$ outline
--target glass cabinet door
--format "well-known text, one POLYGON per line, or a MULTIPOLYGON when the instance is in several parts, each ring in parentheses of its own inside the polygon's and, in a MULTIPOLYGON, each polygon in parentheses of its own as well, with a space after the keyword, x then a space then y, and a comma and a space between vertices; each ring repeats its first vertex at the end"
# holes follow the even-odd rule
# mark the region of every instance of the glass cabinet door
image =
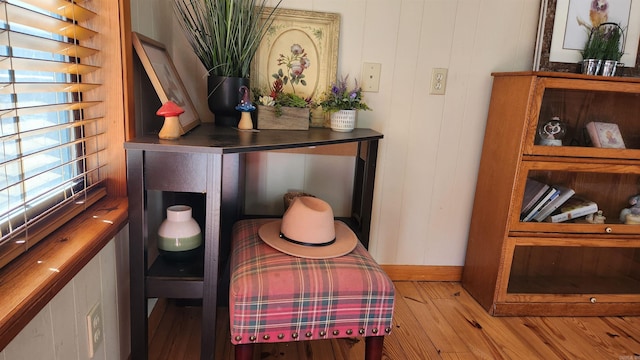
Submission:
POLYGON ((604 243, 593 242, 593 246, 554 246, 550 244, 541 246, 531 245, 529 240, 523 238, 516 240, 506 287, 506 301, 512 301, 545 294, 551 297, 562 294, 561 301, 597 302, 632 302, 631 297, 640 294, 640 247, 626 247, 619 243, 614 247, 604 243))
POLYGON ((533 102, 527 134, 525 154, 610 158, 634 158, 629 152, 640 152, 640 122, 638 121, 640 112, 640 84, 636 83, 615 84, 615 88, 610 82, 596 81, 573 82, 568 79, 544 78, 537 82, 535 91, 540 95, 538 103, 533 102))
POLYGON ((567 163, 563 161, 531 161, 524 163, 515 190, 517 195, 513 199, 520 199, 513 208, 521 211, 513 211, 510 218, 512 232, 527 231, 561 233, 582 233, 599 234, 603 236, 614 236, 622 234, 640 234, 640 226, 633 220, 640 220, 640 216, 630 217, 620 216, 630 212, 640 212, 640 201, 634 205, 635 196, 640 192, 640 166, 633 163, 625 164, 619 161, 607 164, 585 162, 577 163, 567 163), (531 202, 531 196, 526 182, 535 182, 548 186, 547 193, 541 196, 535 206, 527 207, 531 202), (584 211, 578 211, 576 203, 584 201, 584 211), (567 199, 563 192, 571 191, 571 196, 567 199))

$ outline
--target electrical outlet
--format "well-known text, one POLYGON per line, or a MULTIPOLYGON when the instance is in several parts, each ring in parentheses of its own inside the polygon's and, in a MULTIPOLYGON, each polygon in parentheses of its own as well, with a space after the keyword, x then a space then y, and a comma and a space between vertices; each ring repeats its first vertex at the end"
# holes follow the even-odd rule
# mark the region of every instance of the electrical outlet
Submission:
POLYGON ((447 75, 448 69, 444 68, 433 68, 432 71, 431 85, 430 94, 435 95, 445 95, 447 75))
POLYGON ((363 92, 379 92, 379 86, 381 70, 381 63, 363 63, 362 74, 362 82, 361 86, 363 92))
POLYGON ((93 358, 96 350, 102 342, 104 337, 103 330, 103 317, 101 307, 101 303, 97 302, 92 308, 87 315, 87 320, 89 343, 89 358, 93 358))

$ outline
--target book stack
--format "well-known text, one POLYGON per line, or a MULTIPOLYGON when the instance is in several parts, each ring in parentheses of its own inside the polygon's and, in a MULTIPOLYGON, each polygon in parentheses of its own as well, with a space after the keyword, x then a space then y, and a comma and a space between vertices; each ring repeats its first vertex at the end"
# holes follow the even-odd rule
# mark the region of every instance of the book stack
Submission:
POLYGON ((549 216, 544 220, 556 223, 574 219, 598 212, 598 205, 593 201, 575 196, 570 198, 561 206, 559 210, 549 216))
POLYGON ((595 202, 580 197, 576 197, 574 189, 559 185, 550 185, 531 178, 527 178, 520 217, 521 221, 526 222, 535 221, 562 222, 597 212, 598 208, 595 202))

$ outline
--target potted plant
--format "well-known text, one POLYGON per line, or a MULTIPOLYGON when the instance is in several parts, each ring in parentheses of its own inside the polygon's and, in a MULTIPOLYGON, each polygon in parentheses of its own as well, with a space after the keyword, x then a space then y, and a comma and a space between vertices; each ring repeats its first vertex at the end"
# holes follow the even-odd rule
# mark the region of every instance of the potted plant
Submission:
POLYGON ((309 125, 311 101, 293 93, 287 93, 283 91, 283 80, 279 78, 274 81, 272 88, 267 91, 254 90, 254 102, 258 104, 257 122, 260 129, 308 130, 309 125))
POLYGON ((599 71, 602 61, 604 50, 604 41, 603 32, 599 27, 595 27, 590 30, 589 35, 581 54, 583 59, 582 66, 582 73, 589 75, 597 75, 599 71))
POLYGON ((612 76, 615 72, 616 67, 623 54, 622 45, 624 38, 623 29, 616 23, 607 22, 601 24, 597 27, 594 27, 590 30, 588 39, 582 52, 583 61, 582 70, 583 74, 595 75, 599 74, 600 68, 603 68, 603 75, 608 76, 612 76))
POLYGON ((250 88, 249 80, 251 63, 261 40, 273 22, 274 13, 282 0, 277 1, 273 8, 266 7, 267 0, 174 0, 174 8, 188 41, 208 73, 208 102, 210 110, 215 114, 215 123, 221 125, 236 126, 240 115, 234 108, 239 103, 238 90, 242 85, 250 88))
POLYGON ((624 33, 622 28, 616 23, 604 23, 605 26, 603 30, 603 54, 602 75, 607 76, 613 76, 624 52, 622 50, 624 39, 624 33))
POLYGON ((356 114, 357 110, 371 110, 362 99, 362 90, 356 79, 354 82, 354 87, 348 90, 348 75, 333 83, 330 90, 325 93, 317 105, 322 107, 323 111, 327 112, 331 114, 331 128, 335 131, 347 132, 351 131, 355 128, 356 114))

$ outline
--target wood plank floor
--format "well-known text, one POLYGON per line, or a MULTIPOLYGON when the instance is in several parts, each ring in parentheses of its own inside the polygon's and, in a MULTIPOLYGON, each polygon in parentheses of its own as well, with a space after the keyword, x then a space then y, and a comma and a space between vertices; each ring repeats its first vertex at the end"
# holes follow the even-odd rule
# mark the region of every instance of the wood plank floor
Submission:
MULTIPOLYGON (((385 338, 383 358, 397 360, 432 359, 456 360, 479 359, 537 359, 640 360, 640 317, 492 317, 485 312, 457 282, 395 282, 397 291, 393 332, 385 338)), ((200 307, 176 306, 170 303, 156 324, 150 323, 150 360, 186 360, 199 359, 200 307)), ((254 360, 311 360, 339 360, 364 359, 364 342, 359 340, 346 340, 340 339, 266 345, 261 345, 255 353, 254 360)), ((220 308, 218 312, 216 359, 234 359, 228 331, 228 309, 220 308)))

